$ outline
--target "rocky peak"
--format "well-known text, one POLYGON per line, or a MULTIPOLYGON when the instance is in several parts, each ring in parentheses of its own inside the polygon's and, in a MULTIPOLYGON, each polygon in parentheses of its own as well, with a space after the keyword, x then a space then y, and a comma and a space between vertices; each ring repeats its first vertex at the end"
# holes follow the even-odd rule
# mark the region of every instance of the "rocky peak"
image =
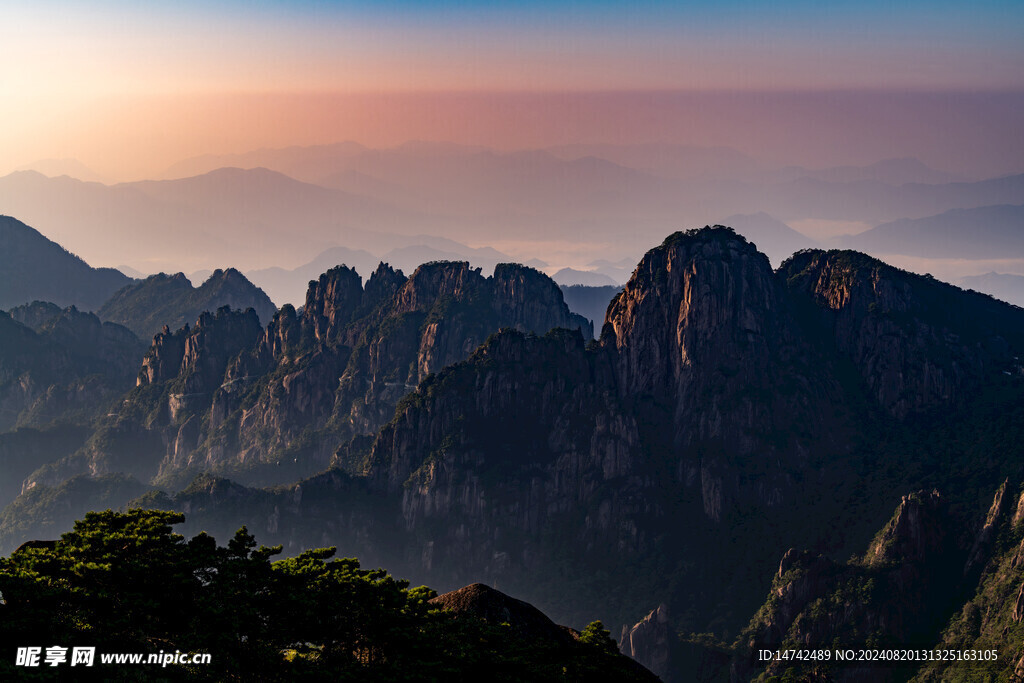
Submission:
POLYGON ((765 615, 761 623, 763 643, 781 643, 790 626, 809 603, 821 595, 839 570, 836 563, 825 557, 809 551, 801 551, 791 548, 784 554, 772 584, 771 598, 774 602, 774 607, 770 614, 765 615))
POLYGON ((671 657, 676 634, 671 627, 668 608, 665 604, 661 604, 638 623, 631 627, 623 625, 619 646, 621 652, 635 660, 663 680, 667 680, 674 667, 671 657))
POLYGON ((511 597, 482 583, 475 583, 430 599, 430 603, 450 612, 470 615, 495 625, 508 624, 516 635, 527 640, 542 640, 559 643, 571 643, 572 637, 568 631, 555 624, 542 612, 531 604, 511 597))
POLYGON ((187 324, 178 331, 173 332, 165 325, 162 331, 156 334, 149 349, 144 356, 139 374, 136 382, 138 386, 151 385, 165 382, 175 378, 180 370, 184 353, 185 342, 191 330, 187 324))
POLYGON ((1024 520, 1024 491, 1022 491, 1017 501, 1015 511, 1012 520, 1012 524, 1015 528, 1020 526, 1024 520))
POLYGON ((48 302, 35 301, 30 304, 26 304, 14 307, 8 313, 12 319, 38 332, 48 323, 61 315, 63 309, 55 304, 48 302))
POLYGON ((221 384, 228 362, 244 350, 249 349, 259 337, 262 331, 256 312, 251 308, 243 312, 232 310, 225 305, 214 314, 205 311, 199 318, 195 326, 186 338, 180 374, 185 380, 181 390, 187 394, 211 392, 221 384))
POLYGON ((816 448, 803 440, 808 433, 827 434, 822 424, 837 417, 820 406, 841 404, 841 395, 828 363, 800 336, 787 299, 766 258, 755 246, 729 228, 717 226, 673 234, 644 256, 628 283, 608 309, 600 345, 614 356, 618 379, 617 390, 623 401, 644 401, 664 412, 666 447, 676 450, 677 477, 700 486, 705 516, 717 521, 735 507, 734 501, 754 495, 769 505, 780 501, 787 483, 773 481, 773 473, 766 472, 759 491, 739 491, 740 478, 720 454, 793 459, 816 448))
POLYGON ((939 493, 934 490, 930 492, 921 491, 903 496, 898 508, 886 526, 876 537, 869 548, 864 562, 869 566, 880 566, 890 564, 921 564, 939 555, 944 549, 947 523, 945 506, 939 493))
MULTIPOLYGON (((276 308, 264 292, 249 281, 241 272, 234 268, 217 269, 196 289, 193 295, 199 300, 212 304, 216 301, 216 307, 228 306, 232 309, 245 310, 253 307, 263 324, 268 322, 276 308)), ((184 284, 188 285, 189 281, 180 273, 174 276, 174 280, 184 280, 184 284)))
POLYGON ((593 337, 593 328, 589 320, 570 312, 560 289, 553 279, 536 269, 518 264, 505 263, 496 265, 492 278, 493 294, 492 301, 496 314, 509 325, 521 331, 545 332, 553 328, 580 329, 588 340, 593 337))
POLYGON ((485 281, 479 270, 471 268, 468 262, 440 261, 424 264, 418 267, 397 293, 394 308, 395 313, 420 312, 429 311, 441 298, 448 297, 458 300, 467 298, 478 291, 485 281))
MULTIPOLYGON (((866 633, 882 647, 934 642, 942 618, 956 595, 960 576, 950 561, 956 553, 948 539, 949 518, 944 502, 937 492, 921 491, 904 496, 891 519, 872 541, 865 556, 840 564, 812 552, 789 550, 782 559, 767 600, 742 635, 747 657, 734 661, 735 680, 749 680, 757 669, 763 672, 758 680, 779 676, 795 663, 782 661, 765 665, 754 658, 757 648, 837 646, 862 646, 866 633)), ((904 680, 879 669, 867 674, 848 669, 835 680, 904 680)))
POLYGON ((300 320, 294 307, 290 304, 285 304, 277 313, 264 332, 263 345, 267 348, 270 358, 281 358, 294 349, 298 348, 302 341, 302 328, 300 320))
POLYGON ((303 313, 303 322, 313 330, 314 337, 319 341, 324 342, 336 337, 341 331, 355 316, 361 307, 363 293, 362 280, 355 270, 344 266, 337 266, 321 275, 318 280, 310 281, 303 313))
POLYGON ((884 409, 899 418, 932 407, 956 402, 981 381, 1006 369, 1024 346, 1024 311, 975 292, 966 292, 931 278, 902 271, 859 252, 807 250, 796 254, 780 266, 779 273, 796 299, 809 304, 805 309, 818 311, 810 315, 834 350, 853 361, 870 393, 884 409))
MULTIPOLYGON (((182 272, 178 272, 173 274, 159 273, 151 275, 144 280, 143 282, 160 283, 173 288, 186 291, 194 289, 193 282, 182 272)), ((224 270, 218 269, 207 279, 223 279, 224 270)))
POLYGON ((227 305, 213 313, 203 312, 193 327, 186 326, 173 333, 166 327, 154 337, 153 343, 145 356, 137 381, 138 385, 155 384, 180 378, 183 382, 179 388, 184 394, 211 393, 221 382, 228 362, 242 351, 252 347, 262 332, 257 313, 251 308, 245 311, 232 311, 227 305))
POLYGON ((364 309, 369 309, 377 306, 381 306, 390 301, 407 280, 401 270, 395 270, 388 264, 380 262, 377 268, 370 276, 365 286, 363 295, 364 299, 364 309))
POLYGON ((630 394, 650 393, 683 397, 688 393, 688 385, 701 370, 727 365, 726 372, 738 372, 740 363, 752 369, 764 366, 768 360, 770 340, 779 336, 776 314, 781 307, 780 294, 767 258, 741 236, 722 226, 672 234, 662 245, 646 253, 624 289, 607 310, 604 344, 614 346, 620 356, 619 371, 623 391, 630 394))

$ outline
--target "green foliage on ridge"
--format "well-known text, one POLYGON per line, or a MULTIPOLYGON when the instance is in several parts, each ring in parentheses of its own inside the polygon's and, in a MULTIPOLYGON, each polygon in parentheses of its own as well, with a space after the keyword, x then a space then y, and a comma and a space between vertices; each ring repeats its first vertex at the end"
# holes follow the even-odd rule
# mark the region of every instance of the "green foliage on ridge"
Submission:
POLYGON ((249 680, 472 681, 486 679, 506 681, 654 680, 648 673, 618 654, 599 621, 590 625, 580 638, 563 644, 524 638, 506 624, 491 623, 467 613, 446 612, 430 601, 437 593, 426 587, 413 588, 381 569, 363 569, 355 558, 334 558, 335 548, 312 549, 289 559, 272 561, 282 548, 259 546, 243 526, 224 547, 204 532, 188 540, 171 529, 185 518, 181 513, 135 509, 124 512, 90 512, 58 541, 27 544, 0 562, 0 678, 9 679, 29 671, 14 664, 17 646, 95 646, 98 654, 116 652, 194 652, 211 654, 209 665, 103 666, 98 659, 88 674, 108 680, 137 680, 141 674, 167 680, 249 680))

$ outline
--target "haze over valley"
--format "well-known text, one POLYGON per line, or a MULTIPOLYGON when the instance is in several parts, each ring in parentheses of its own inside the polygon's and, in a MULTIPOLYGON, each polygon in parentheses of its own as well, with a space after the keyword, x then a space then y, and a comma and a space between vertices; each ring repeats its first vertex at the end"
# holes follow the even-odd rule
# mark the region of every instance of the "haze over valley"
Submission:
POLYGON ((1024 173, 968 182, 952 173, 935 171, 915 159, 893 159, 862 167, 846 166, 815 170, 792 167, 772 168, 729 149, 647 145, 580 146, 511 152, 441 143, 410 143, 382 150, 347 143, 189 159, 169 168, 168 179, 106 185, 26 170, 0 178, 0 199, 10 211, 92 263, 128 267, 131 273, 210 271, 227 263, 247 273, 279 303, 300 303, 305 284, 333 260, 355 266, 364 276, 382 259, 408 271, 429 260, 464 259, 488 271, 500 261, 519 261, 540 267, 564 284, 623 285, 630 272, 594 264, 636 260, 638 240, 652 241, 676 225, 730 224, 766 251, 776 265, 798 249, 817 246, 857 248, 919 273, 927 272, 953 282, 990 272, 1024 276, 1024 247, 1020 240, 1024 198, 1024 173), (836 225, 856 232, 834 234, 836 225))

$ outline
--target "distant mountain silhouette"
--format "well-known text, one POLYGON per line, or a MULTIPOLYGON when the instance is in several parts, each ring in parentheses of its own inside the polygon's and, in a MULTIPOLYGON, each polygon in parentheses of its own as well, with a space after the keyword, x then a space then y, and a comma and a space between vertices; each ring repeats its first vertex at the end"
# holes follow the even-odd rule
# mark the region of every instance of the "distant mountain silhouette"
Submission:
POLYGON ((953 209, 1024 203, 1024 174, 973 182, 932 183, 945 177, 914 160, 891 160, 868 166, 818 170, 754 168, 735 151, 674 148, 643 147, 501 152, 484 148, 432 143, 414 143, 388 149, 369 149, 356 145, 268 150, 232 157, 209 157, 180 170, 202 174, 174 180, 136 182, 109 186, 25 171, 0 178, 0 204, 78 254, 158 270, 187 272, 228 261, 253 269, 304 263, 324 249, 339 245, 382 256, 392 249, 420 244, 443 251, 457 251, 433 242, 394 239, 395 235, 431 234, 466 244, 492 243, 502 248, 511 239, 547 259, 546 249, 576 250, 561 257, 565 264, 599 258, 613 259, 661 236, 668 225, 703 223, 735 214, 767 213, 784 222, 803 220, 855 221, 871 225, 903 218, 922 218, 953 209), (206 168, 225 163, 249 167, 206 168))
POLYGON ((800 249, 819 247, 818 242, 800 233, 767 213, 760 212, 755 214, 737 215, 731 216, 723 221, 724 224, 732 226, 737 232, 756 244, 770 259, 776 268, 787 258, 800 249))
POLYGON ((792 179, 803 177, 836 183, 851 183, 865 181, 874 181, 896 186, 910 183, 933 184, 960 182, 963 178, 950 173, 933 169, 916 158, 894 158, 882 160, 867 166, 840 166, 814 170, 801 167, 787 167, 781 170, 781 175, 788 176, 792 179))
POLYGON ((581 285, 592 287, 617 286, 619 284, 606 275, 592 271, 583 271, 566 267, 555 273, 552 277, 559 285, 571 286, 576 285, 581 285))
POLYGON ((238 310, 254 308, 263 326, 272 319, 276 308, 264 292, 254 285, 235 269, 216 270, 201 286, 195 288, 182 272, 171 276, 161 273, 129 285, 115 293, 98 312, 103 320, 119 323, 130 329, 142 339, 150 339, 165 326, 175 330, 187 324, 194 324, 202 312, 215 311, 225 305, 238 310))
POLYGON ((204 174, 222 167, 254 168, 261 167, 270 168, 298 179, 319 179, 339 171, 339 161, 367 152, 369 148, 354 142, 344 142, 336 144, 302 147, 296 146, 280 149, 262 149, 239 154, 216 155, 210 154, 187 159, 173 165, 163 172, 160 177, 166 179, 186 178, 204 174))
POLYGON ((967 209, 956 209, 922 219, 904 219, 882 224, 868 231, 841 239, 841 245, 873 253, 904 254, 922 257, 982 259, 1007 258, 1024 258, 1024 205, 998 205, 967 209))
POLYGON ((961 278, 960 284, 965 288, 971 289, 989 294, 999 299, 1018 306, 1024 307, 1024 275, 1004 274, 993 272, 980 275, 961 278))
POLYGON ((411 224, 430 231, 437 223, 428 217, 395 208, 374 200, 300 182, 268 169, 222 169, 202 176, 174 181, 148 181, 107 186, 97 183, 84 183, 68 177, 49 178, 31 171, 13 173, 0 179, 0 204, 74 251, 100 251, 114 263, 152 263, 158 257, 156 268, 179 267, 193 269, 207 265, 210 261, 230 258, 234 263, 266 262, 269 253, 278 261, 300 261, 315 247, 323 248, 344 239, 348 231, 357 225, 361 230, 395 232, 411 224))
POLYGON ((576 144, 553 147, 546 150, 560 159, 573 160, 589 157, 600 158, 630 168, 651 172, 664 177, 686 180, 701 178, 724 178, 737 180, 754 180, 763 178, 768 171, 764 165, 752 158, 732 148, 719 146, 707 147, 688 145, 642 144, 604 144, 596 145, 576 144))
POLYGON ((813 218, 833 220, 856 220, 868 222, 894 221, 903 218, 923 218, 954 209, 967 209, 1003 204, 1018 204, 1024 201, 1024 173, 974 182, 961 182, 937 184, 912 183, 896 186, 873 180, 850 182, 831 182, 811 177, 802 177, 792 181, 775 185, 766 185, 744 193, 751 200, 756 200, 758 207, 784 220, 799 218, 813 218))
POLYGON ((317 279, 320 274, 338 265, 345 265, 356 270, 361 276, 370 276, 379 261, 378 257, 363 249, 350 249, 346 247, 333 247, 322 252, 309 262, 292 270, 276 267, 247 271, 246 277, 268 294, 275 304, 282 306, 287 303, 300 306, 304 300, 308 282, 317 279))
POLYGON ((607 310, 612 300, 624 287, 617 285, 606 286, 560 285, 564 300, 572 312, 581 315, 592 322, 595 336, 599 338, 607 310))
POLYGON ((0 216, 0 310, 38 300, 52 302, 62 307, 74 305, 85 311, 98 309, 111 294, 132 280, 117 270, 106 268, 94 269, 84 261, 22 222, 9 216, 0 216))
POLYGON ((67 176, 85 182, 96 182, 105 183, 110 182, 106 178, 76 159, 65 158, 61 159, 50 158, 36 161, 17 168, 16 171, 34 171, 52 178, 62 176, 67 176))
POLYGON ((613 262, 606 259, 598 259, 587 264, 587 269, 594 272, 607 276, 615 282, 624 282, 628 281, 635 268, 638 257, 627 257, 613 262))
POLYGON ((149 275, 128 265, 123 264, 116 267, 116 269, 131 279, 145 279, 149 275))

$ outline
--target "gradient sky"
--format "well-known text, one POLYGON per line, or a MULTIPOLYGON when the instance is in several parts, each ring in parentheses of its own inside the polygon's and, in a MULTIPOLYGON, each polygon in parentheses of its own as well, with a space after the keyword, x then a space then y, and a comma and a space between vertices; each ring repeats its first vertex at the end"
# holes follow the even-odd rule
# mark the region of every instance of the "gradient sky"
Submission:
MULTIPOLYGON (((1024 92, 1024 3, 1015 1, 773 2, 722 0, 715 2, 284 2, 268 0, 163 3, 38 1, 4 3, 0 10, 0 116, 0 173, 41 158, 77 157, 101 172, 122 178, 150 174, 188 155, 353 139, 370 144, 395 144, 411 137, 508 146, 580 141, 579 125, 589 126, 593 143, 630 122, 616 117, 631 93, 641 107, 652 92, 777 93, 885 91, 888 97, 954 91, 970 96, 1024 92), (543 95, 579 112, 559 118, 532 107, 530 98, 543 95), (582 94, 617 92, 618 98, 604 110, 584 110, 596 102, 582 94), (534 135, 516 135, 517 126, 536 131, 534 135), (425 117, 433 127, 416 124, 425 117)), ((701 130, 656 130, 663 141, 699 142, 701 130)), ((1018 108, 992 112, 1000 120, 1018 115, 1018 108)), ((961 125, 990 125, 984 117, 961 125)), ((947 108, 940 116, 964 119, 947 108)))

